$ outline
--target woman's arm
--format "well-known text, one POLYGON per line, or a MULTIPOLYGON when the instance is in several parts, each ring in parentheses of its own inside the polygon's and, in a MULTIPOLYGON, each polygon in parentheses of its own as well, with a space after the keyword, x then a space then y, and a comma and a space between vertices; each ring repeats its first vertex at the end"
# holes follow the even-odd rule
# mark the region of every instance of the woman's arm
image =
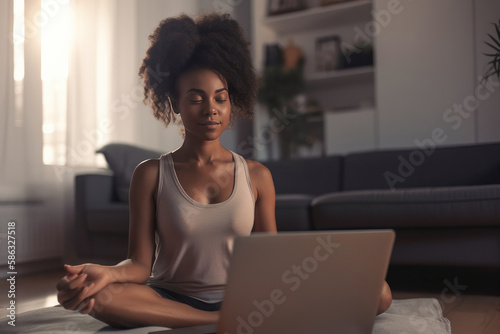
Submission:
POLYGON ((158 160, 146 160, 135 169, 130 188, 129 203, 130 216, 129 223, 129 245, 128 258, 114 266, 106 266, 90 263, 74 266, 64 266, 68 274, 57 283, 58 295, 58 300, 66 309, 79 309, 86 314, 92 307, 90 301, 85 308, 85 299, 95 294, 109 284, 115 282, 145 283, 150 275, 154 245, 154 235, 156 192, 158 180, 158 160))
POLYGON ((275 217, 275 191, 272 176, 268 168, 257 162, 253 161, 247 161, 248 166, 255 199, 255 215, 253 232, 277 232, 275 217))
POLYGON ((136 167, 132 178, 129 195, 129 246, 127 259, 114 266, 110 267, 110 271, 112 278, 112 282, 124 282, 137 283, 141 284, 146 282, 150 275, 154 250, 155 228, 156 196, 158 180, 158 168, 159 163, 157 159, 152 159, 143 162, 136 167))

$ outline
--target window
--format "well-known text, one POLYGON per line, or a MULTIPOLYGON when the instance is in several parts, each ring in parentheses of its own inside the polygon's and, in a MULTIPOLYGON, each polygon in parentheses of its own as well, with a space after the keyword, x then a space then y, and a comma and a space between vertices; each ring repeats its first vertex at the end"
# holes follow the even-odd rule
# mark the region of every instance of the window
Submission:
POLYGON ((43 164, 62 165, 66 163, 67 85, 69 61, 69 47, 71 32, 69 2, 65 1, 41 0, 41 15, 40 23, 41 29, 41 68, 43 111, 43 164))

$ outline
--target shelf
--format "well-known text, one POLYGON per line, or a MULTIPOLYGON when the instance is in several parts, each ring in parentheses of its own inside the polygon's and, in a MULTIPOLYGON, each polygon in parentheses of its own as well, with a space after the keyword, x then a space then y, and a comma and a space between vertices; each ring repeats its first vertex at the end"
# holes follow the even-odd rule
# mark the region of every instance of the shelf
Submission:
POLYGON ((339 84, 345 84, 355 82, 362 80, 366 80, 373 79, 374 75, 374 66, 362 66, 364 67, 359 67, 326 72, 317 73, 313 73, 306 75, 305 80, 308 88, 314 88, 327 87, 339 84))
POLYGON ((326 6, 315 7, 296 12, 272 16, 265 17, 262 22, 272 28, 278 33, 291 33, 314 29, 330 27, 342 21, 351 22, 359 18, 365 17, 370 15, 372 4, 372 0, 360 0, 347 2, 326 6))

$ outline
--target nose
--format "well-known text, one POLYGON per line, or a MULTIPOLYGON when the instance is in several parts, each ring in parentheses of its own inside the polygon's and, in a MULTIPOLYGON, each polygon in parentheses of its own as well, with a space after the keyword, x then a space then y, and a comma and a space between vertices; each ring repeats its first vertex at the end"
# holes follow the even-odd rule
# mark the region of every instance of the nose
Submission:
POLYGON ((204 114, 206 116, 216 115, 217 113, 217 112, 216 108, 210 105, 206 108, 208 109, 205 109, 204 114))

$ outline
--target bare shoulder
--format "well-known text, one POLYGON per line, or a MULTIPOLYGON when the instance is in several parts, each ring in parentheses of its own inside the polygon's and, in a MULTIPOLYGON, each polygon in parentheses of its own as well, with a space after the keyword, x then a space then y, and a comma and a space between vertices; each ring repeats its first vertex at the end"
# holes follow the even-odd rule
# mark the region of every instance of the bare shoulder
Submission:
POLYGON ((255 161, 247 161, 251 182, 254 189, 254 196, 256 200, 255 205, 255 213, 254 232, 271 232, 275 233, 277 231, 275 217, 275 189, 271 173, 267 167, 260 163, 255 161))
POLYGON ((250 176, 252 180, 256 180, 257 181, 261 180, 266 181, 272 180, 272 176, 271 173, 267 167, 260 163, 256 161, 250 160, 246 160, 248 167, 250 176))
POLYGON ((159 163, 159 159, 149 159, 144 161, 137 165, 134 171, 132 179, 132 186, 137 186, 141 188, 153 188, 156 186, 158 178, 159 163))
POLYGON ((266 194, 274 194, 274 185, 271 173, 267 167, 257 161, 247 160, 247 163, 251 182, 254 189, 254 195, 256 199, 260 198, 262 195, 266 196, 266 194))
POLYGON ((136 175, 142 177, 156 177, 158 173, 159 165, 159 159, 149 159, 144 161, 137 165, 134 171, 134 175, 136 175))

